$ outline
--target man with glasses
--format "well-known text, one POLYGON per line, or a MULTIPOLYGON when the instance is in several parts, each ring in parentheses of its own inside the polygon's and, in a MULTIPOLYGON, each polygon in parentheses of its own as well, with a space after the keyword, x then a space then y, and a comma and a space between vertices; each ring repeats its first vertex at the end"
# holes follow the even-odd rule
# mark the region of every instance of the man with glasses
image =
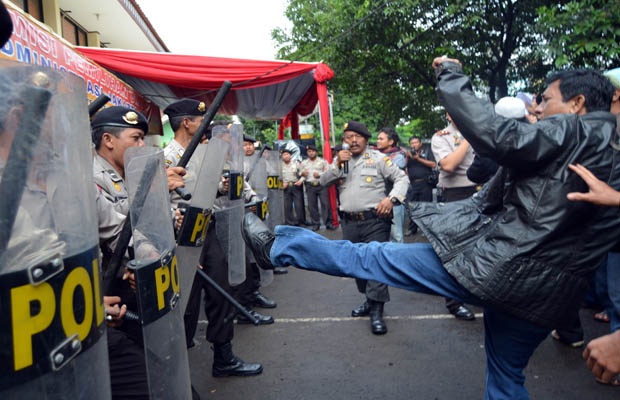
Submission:
MULTIPOLYGON (((339 208, 342 224, 343 239, 358 242, 368 243, 373 241, 384 242, 389 241, 392 222, 392 207, 404 201, 409 184, 408 176, 393 163, 390 157, 366 146, 371 135, 366 126, 358 121, 350 121, 344 126, 343 146, 330 166, 320 177, 321 186, 328 187, 341 179, 342 184, 339 188, 339 208), (388 191, 385 189, 393 183, 392 189, 388 191)), ((370 316, 372 334, 387 334, 387 327, 383 319, 384 303, 390 300, 387 285, 376 281, 356 279, 358 290, 366 296, 366 301, 351 312, 353 317, 370 316)))

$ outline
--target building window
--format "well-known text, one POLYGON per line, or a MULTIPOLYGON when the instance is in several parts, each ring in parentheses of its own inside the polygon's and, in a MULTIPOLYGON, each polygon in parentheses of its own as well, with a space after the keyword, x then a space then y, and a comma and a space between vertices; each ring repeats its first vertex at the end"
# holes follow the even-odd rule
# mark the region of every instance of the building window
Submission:
POLYGON ((44 0, 10 0, 11 2, 19 7, 29 14, 34 18, 41 22, 46 22, 43 20, 42 1, 44 0))
POLYGON ((81 46, 87 46, 87 31, 83 28, 69 16, 68 12, 61 10, 62 26, 62 37, 74 45, 81 46))

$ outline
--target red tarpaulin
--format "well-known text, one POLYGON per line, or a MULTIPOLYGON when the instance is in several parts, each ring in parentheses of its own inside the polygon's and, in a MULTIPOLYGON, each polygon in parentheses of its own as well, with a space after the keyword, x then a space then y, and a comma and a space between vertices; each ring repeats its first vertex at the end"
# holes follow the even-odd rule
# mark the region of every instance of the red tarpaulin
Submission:
MULTIPOLYGON (((231 81, 233 85, 219 112, 231 115, 235 114, 250 119, 283 119, 287 117, 292 122, 291 135, 294 140, 298 138, 298 115, 310 115, 319 102, 324 145, 322 154, 329 163, 332 159, 329 123, 329 114, 326 82, 334 76, 333 72, 324 62, 313 63, 286 61, 263 61, 174 54, 170 53, 146 52, 88 47, 75 47, 78 51, 108 70, 112 71, 162 109, 180 97, 189 97, 199 99, 209 104, 225 80, 231 81)), ((330 194, 334 215, 335 193, 332 188, 330 194)), ((279 139, 283 139, 283 132, 279 132, 279 139)))

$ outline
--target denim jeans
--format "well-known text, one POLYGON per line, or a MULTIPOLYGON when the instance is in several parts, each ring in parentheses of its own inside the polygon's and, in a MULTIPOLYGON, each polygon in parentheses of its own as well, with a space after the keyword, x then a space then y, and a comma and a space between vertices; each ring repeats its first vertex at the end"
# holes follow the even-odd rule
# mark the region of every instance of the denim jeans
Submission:
POLYGON ((468 303, 484 307, 485 347, 487 359, 485 394, 485 400, 512 399, 529 399, 524 384, 525 378, 523 371, 535 349, 548 335, 549 329, 485 306, 484 302, 472 294, 448 274, 430 244, 422 243, 407 244, 387 242, 357 243, 341 240, 330 240, 307 229, 287 226, 277 226, 275 230, 276 238, 271 249, 270 257, 274 266, 292 265, 304 269, 317 271, 332 275, 379 281, 391 286, 422 293, 453 298, 468 303))
POLYGON ((403 243, 403 230, 405 214, 405 209, 404 205, 401 204, 393 206, 393 216, 390 235, 390 239, 392 242, 403 243))
POLYGON ((611 304, 608 310, 610 319, 610 328, 612 333, 620 329, 620 253, 613 252, 609 252, 607 262, 607 287, 609 300, 611 304))

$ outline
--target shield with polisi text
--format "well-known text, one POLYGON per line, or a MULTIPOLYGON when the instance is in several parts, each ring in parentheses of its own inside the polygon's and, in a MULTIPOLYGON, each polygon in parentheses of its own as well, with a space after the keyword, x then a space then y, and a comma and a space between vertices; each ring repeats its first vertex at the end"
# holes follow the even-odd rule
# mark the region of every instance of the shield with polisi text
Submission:
POLYGON ((191 388, 183 319, 184 310, 180 306, 180 277, 172 222, 164 161, 163 150, 152 147, 132 147, 125 151, 125 178, 130 204, 130 219, 132 227, 134 258, 129 264, 135 273, 136 287, 143 337, 149 389, 150 399, 191 399, 191 388))
POLYGON ((181 306, 184 311, 186 307, 193 280, 208 227, 211 221, 213 206, 217 193, 220 180, 220 172, 223 167, 230 144, 218 138, 212 138, 208 144, 202 144, 198 146, 188 166, 188 171, 195 171, 196 180, 194 186, 185 188, 192 193, 191 203, 179 203, 179 207, 183 209, 184 216, 182 225, 179 231, 177 243, 177 255, 180 271, 181 293, 181 306), (192 160, 200 160, 203 162, 196 162, 192 160))
POLYGON ((109 399, 111 395, 104 308, 102 298, 95 197, 96 191, 92 179, 92 158, 85 82, 75 75, 20 63, 0 61, 0 366, 0 395, 7 399, 109 399))

